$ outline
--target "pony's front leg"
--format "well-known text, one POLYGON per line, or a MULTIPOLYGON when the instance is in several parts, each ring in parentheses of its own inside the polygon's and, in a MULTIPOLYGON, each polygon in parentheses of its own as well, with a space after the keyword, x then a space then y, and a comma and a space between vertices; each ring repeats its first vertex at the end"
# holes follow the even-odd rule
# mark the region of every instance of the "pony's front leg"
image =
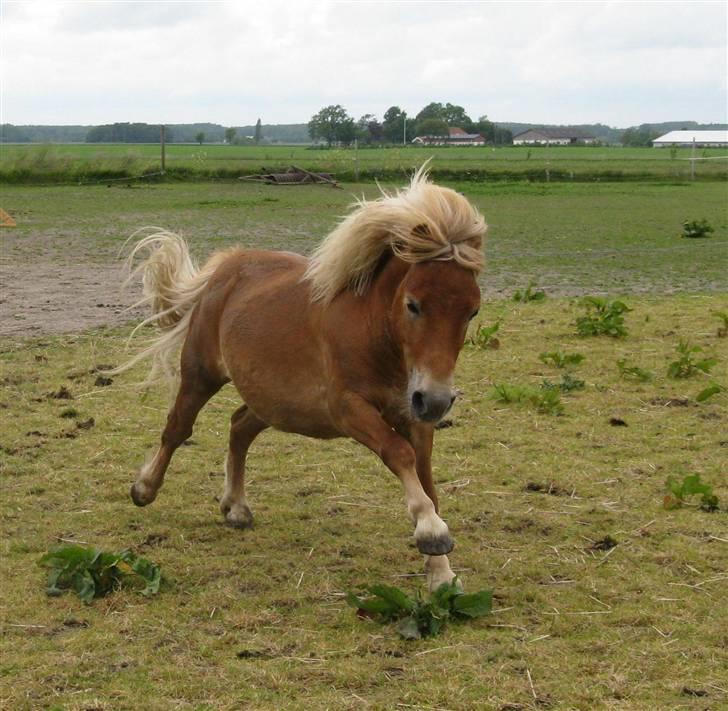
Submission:
POLYGON ((349 395, 342 403, 341 423, 344 432, 376 453, 390 470, 397 475, 403 485, 407 510, 415 526, 414 536, 418 549, 424 554, 432 556, 442 556, 452 550, 454 545, 447 526, 437 513, 435 504, 424 490, 417 473, 415 451, 410 443, 387 424, 376 409, 359 396, 349 395))
MULTIPOLYGON (((432 474, 431 460, 434 432, 434 426, 426 423, 417 423, 410 426, 407 436, 415 451, 417 474, 424 491, 432 501, 439 516, 439 505, 432 474)), ((447 555, 432 556, 425 555, 425 567, 427 586, 430 591, 434 591, 444 583, 451 583, 455 577, 455 573, 451 569, 447 555)))

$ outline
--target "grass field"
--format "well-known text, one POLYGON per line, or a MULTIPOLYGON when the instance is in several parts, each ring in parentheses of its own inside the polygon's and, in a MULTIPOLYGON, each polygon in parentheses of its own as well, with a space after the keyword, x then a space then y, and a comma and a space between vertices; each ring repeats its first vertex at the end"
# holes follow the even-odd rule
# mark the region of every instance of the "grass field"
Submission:
POLYGON ((105 387, 95 386, 95 366, 120 362, 125 331, 100 331, 3 345, 3 568, 1 696, 5 708, 122 709, 153 709, 408 708, 487 709, 566 708, 717 708, 728 702, 724 674, 727 662, 724 589, 728 564, 725 394, 699 405, 694 398, 707 379, 673 381, 664 376, 679 338, 686 337, 720 359, 714 377, 727 382, 728 339, 717 339, 713 310, 726 307, 724 296, 631 299, 627 339, 578 339, 572 324, 581 309, 570 299, 523 305, 502 301, 486 305, 486 320, 502 317, 500 350, 464 349, 457 379, 465 393, 452 428, 438 432, 435 463, 444 514, 458 542, 451 559, 470 590, 493 589, 497 608, 493 616, 420 643, 399 642, 393 630, 359 620, 343 602, 344 593, 381 580, 411 590, 421 587, 419 555, 411 543, 397 482, 369 452, 347 441, 323 443, 266 432, 252 447, 248 493, 257 518, 255 530, 242 532, 224 527, 214 497, 220 493, 227 418, 236 406, 236 394, 226 388, 203 413, 189 447, 180 449, 158 501, 150 509, 136 510, 126 496, 134 471, 155 441, 166 412, 162 393, 141 401, 133 387, 138 371, 105 387), (168 582, 156 599, 122 591, 87 607, 74 597, 46 598, 37 558, 61 539, 85 541, 107 549, 131 548, 160 564, 168 582), (492 383, 537 383, 560 374, 539 362, 538 352, 558 349, 586 355, 574 374, 586 382, 586 390, 564 397, 565 414, 557 417, 494 401, 492 383), (724 509, 712 515, 691 507, 669 512, 661 508, 666 476, 698 472, 713 485, 724 509), (622 357, 657 374, 653 383, 639 384, 620 379, 615 360, 622 357), (618 543, 614 549, 599 550, 607 535, 618 543), (52 398, 65 385, 73 400, 52 398), (623 420, 627 426, 610 426, 610 417, 623 420))
MULTIPOLYGON (((258 173, 262 170, 283 170, 293 163, 307 169, 333 172, 341 180, 401 177, 431 157, 434 174, 444 178, 503 180, 526 179, 542 182, 548 181, 643 180, 683 181, 691 178, 691 149, 671 149, 603 147, 423 147, 402 147, 367 149, 310 149, 304 146, 264 146, 182 145, 169 144, 166 150, 166 168, 169 179, 200 179, 231 178, 258 173)), ((125 144, 121 145, 78 144, 74 145, 0 145, 0 182, 78 182, 137 176, 160 171, 160 147, 156 145, 125 144)), ((698 180, 725 180, 728 176, 728 162, 725 149, 698 149, 695 174, 698 180)))
MULTIPOLYGON (((145 509, 134 508, 127 495, 136 470, 159 436, 168 401, 162 389, 140 396, 141 369, 102 385, 96 369, 121 362, 130 325, 3 340, 0 346, 0 467, 2 534, 0 565, 0 707, 11 709, 426 709, 717 709, 728 705, 728 639, 724 589, 728 564, 728 489, 726 473, 728 393, 697 403, 697 394, 712 380, 728 386, 728 338, 720 337, 718 311, 728 312, 725 184, 491 183, 454 183, 483 210, 490 224, 481 322, 501 321, 498 350, 465 346, 458 366, 457 383, 463 391, 450 428, 437 432, 434 465, 445 517, 457 542, 450 560, 469 591, 492 589, 494 614, 422 642, 402 642, 392 629, 359 619, 343 600, 345 593, 379 581, 414 591, 424 584, 398 484, 371 453, 348 441, 319 442, 273 432, 263 433, 250 450, 248 492, 257 527, 244 532, 224 527, 215 498, 221 493, 228 420, 239 399, 228 386, 203 411, 189 446, 179 449, 157 502, 145 509), (87 607, 72 595, 49 599, 37 558, 61 540, 83 541, 110 550, 130 548, 160 564, 167 581, 156 598, 121 590, 87 607), (562 396, 563 415, 496 400, 493 385, 558 382, 562 372, 539 361, 539 353, 560 350, 586 356, 571 372, 586 388, 562 396), (574 320, 585 312, 577 296, 589 292, 622 296, 629 306, 626 338, 579 338, 574 320), (722 510, 711 514, 691 505, 669 512, 662 507, 666 478, 694 473, 713 485, 722 510), (681 339, 688 339, 717 361, 710 374, 675 381, 666 374, 681 339), (681 240, 682 220, 704 218, 716 228, 710 240, 681 240), (549 294, 542 303, 514 303, 509 296, 533 280, 549 294), (652 380, 643 383, 620 377, 618 359, 652 372, 652 380)), ((62 310, 79 309, 79 288, 67 276, 72 268, 97 275, 99 300, 112 299, 104 284, 119 247, 134 228, 152 223, 185 233, 198 257, 234 242, 308 252, 358 192, 374 196, 373 186, 281 189, 237 184, 189 183, 128 188, 3 186, 2 206, 17 218, 18 227, 2 233, 5 274, 29 285, 25 299, 8 317, 21 321, 32 304, 53 296, 62 310), (51 282, 72 282, 51 293, 51 282)))
MULTIPOLYGON (((481 281, 488 296, 507 295, 533 280, 553 293, 710 291, 727 289, 728 189, 720 183, 670 185, 656 183, 532 184, 524 183, 450 183, 462 191, 480 208, 490 225, 487 249, 488 268, 481 281), (683 221, 706 219, 716 230, 710 239, 680 240, 683 221)), ((141 186, 134 188, 97 186, 41 187, 4 186, 2 194, 3 207, 16 218, 19 227, 4 232, 4 256, 21 264, 31 264, 41 256, 58 262, 114 263, 119 248, 133 231, 145 225, 157 225, 185 234, 198 257, 235 243, 264 248, 285 248, 308 254, 358 195, 377 196, 376 186, 346 184, 344 191, 316 186, 291 188, 232 183, 187 183, 141 186)))

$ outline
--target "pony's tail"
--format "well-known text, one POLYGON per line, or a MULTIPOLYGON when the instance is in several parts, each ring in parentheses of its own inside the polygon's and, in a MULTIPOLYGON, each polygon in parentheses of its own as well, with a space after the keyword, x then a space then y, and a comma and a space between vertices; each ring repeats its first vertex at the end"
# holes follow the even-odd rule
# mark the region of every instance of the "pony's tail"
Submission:
POLYGON ((130 340, 142 328, 148 325, 156 325, 162 333, 134 357, 111 372, 117 374, 125 371, 147 358, 152 359, 152 366, 144 385, 160 379, 174 380, 177 372, 175 357, 187 334, 193 310, 219 261, 213 258, 200 270, 191 257, 187 243, 180 235, 161 229, 149 227, 140 229, 131 236, 130 241, 142 233, 148 233, 136 242, 125 260, 125 266, 128 273, 125 286, 141 276, 144 296, 128 309, 151 306, 151 314, 135 327, 130 336, 130 340), (142 261, 133 266, 140 256, 142 261))

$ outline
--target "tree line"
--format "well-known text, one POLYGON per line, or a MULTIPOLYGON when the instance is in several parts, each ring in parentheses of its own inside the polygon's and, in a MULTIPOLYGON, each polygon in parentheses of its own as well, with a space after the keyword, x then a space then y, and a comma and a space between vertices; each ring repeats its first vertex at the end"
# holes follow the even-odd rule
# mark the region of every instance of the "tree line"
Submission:
POLYGON ((470 118, 463 107, 449 103, 430 102, 413 117, 409 117, 399 106, 392 106, 384 113, 381 123, 374 114, 366 114, 358 120, 349 115, 344 107, 338 104, 324 107, 309 120, 308 128, 312 141, 325 141, 328 146, 335 144, 350 145, 355 141, 363 145, 408 143, 417 136, 449 136, 449 128, 462 128, 466 133, 482 135, 489 144, 504 145, 512 143, 513 136, 511 132, 494 124, 484 114, 475 121, 470 118))

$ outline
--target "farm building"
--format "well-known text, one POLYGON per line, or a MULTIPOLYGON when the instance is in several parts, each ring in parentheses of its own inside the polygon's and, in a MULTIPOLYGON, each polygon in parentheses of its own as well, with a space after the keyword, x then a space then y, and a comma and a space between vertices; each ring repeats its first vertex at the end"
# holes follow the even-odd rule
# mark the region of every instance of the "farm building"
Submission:
POLYGON ((596 137, 586 132, 579 129, 559 128, 534 128, 523 132, 513 137, 513 145, 588 145, 596 142, 596 137))
POLYGON ((693 146, 693 142, 696 147, 728 147, 728 130, 675 130, 663 135, 653 140, 653 147, 693 146))
POLYGON ((412 141, 413 144, 422 145, 438 146, 451 145, 467 145, 482 146, 486 144, 486 140, 481 134, 469 134, 459 127, 450 127, 448 136, 434 136, 428 135, 415 137, 412 141))

